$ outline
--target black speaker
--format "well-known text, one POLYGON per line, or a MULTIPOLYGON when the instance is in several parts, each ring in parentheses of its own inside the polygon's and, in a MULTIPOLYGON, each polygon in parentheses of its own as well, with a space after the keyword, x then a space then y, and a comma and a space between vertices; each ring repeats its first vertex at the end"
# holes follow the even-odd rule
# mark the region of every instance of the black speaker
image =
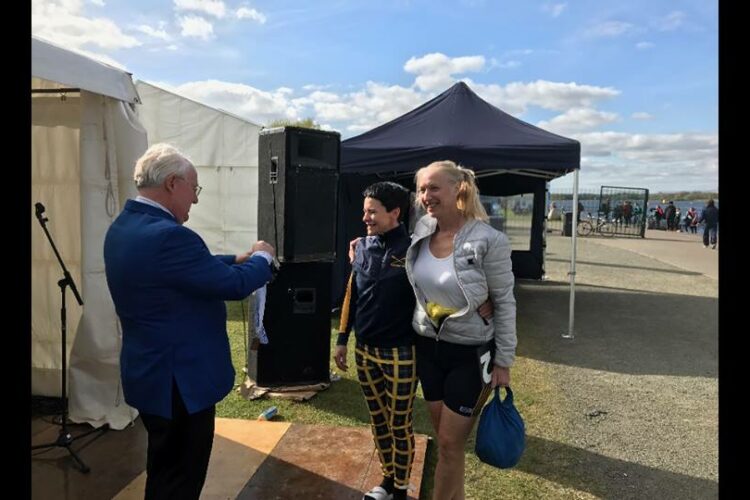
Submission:
POLYGON ((306 385, 330 381, 330 352, 331 310, 330 306, 332 263, 326 262, 284 263, 275 278, 267 287, 267 299, 263 322, 269 342, 258 346, 256 382, 260 387, 306 385))
POLYGON ((340 133, 295 127, 278 127, 261 131, 259 136, 258 205, 258 238, 274 245, 280 262, 300 262, 333 261, 335 257, 337 200, 339 169, 340 133))

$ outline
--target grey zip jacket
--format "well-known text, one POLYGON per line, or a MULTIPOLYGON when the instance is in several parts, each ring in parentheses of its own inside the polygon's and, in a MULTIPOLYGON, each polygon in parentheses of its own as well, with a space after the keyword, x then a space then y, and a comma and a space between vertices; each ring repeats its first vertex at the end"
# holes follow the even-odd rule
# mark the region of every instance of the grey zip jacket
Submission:
POLYGON ((512 271, 510 240, 506 236, 481 220, 468 220, 454 237, 453 260, 459 284, 469 305, 444 319, 437 333, 425 309, 427 300, 415 283, 413 275, 414 264, 422 244, 428 244, 430 236, 436 231, 437 220, 429 215, 425 215, 417 222, 406 258, 407 275, 416 295, 416 305, 412 321, 413 328, 419 335, 463 345, 480 345, 494 338, 496 349, 493 364, 504 367, 510 367, 515 359, 516 337, 516 303, 513 292, 514 278, 512 271), (490 296, 494 309, 492 321, 487 326, 476 309, 490 296))

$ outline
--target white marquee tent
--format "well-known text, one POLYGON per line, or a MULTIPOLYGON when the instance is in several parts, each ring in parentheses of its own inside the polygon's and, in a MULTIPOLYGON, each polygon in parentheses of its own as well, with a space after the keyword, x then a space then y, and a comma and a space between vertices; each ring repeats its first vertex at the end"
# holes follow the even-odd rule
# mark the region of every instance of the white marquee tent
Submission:
MULTIPOLYGON (((85 302, 80 308, 69 289, 66 296, 69 406, 71 420, 121 430, 138 415, 124 401, 120 382, 119 361, 122 334, 106 284, 102 254, 104 234, 126 200, 136 195, 132 179, 132 166, 148 145, 165 141, 181 149, 195 163, 203 189, 199 203, 192 207, 188 226, 200 233, 213 253, 242 253, 257 239, 257 170, 259 125, 140 80, 134 86, 131 74, 32 36, 32 203, 40 202, 47 208, 48 228, 85 302)), ((32 209, 32 395, 60 397, 61 371, 60 291, 57 283, 63 273, 32 209)))
POLYGON ((201 235, 212 252, 218 254, 237 254, 247 251, 257 238, 258 170, 258 137, 261 126, 229 113, 197 102, 147 82, 137 81, 136 87, 142 103, 137 110, 138 116, 148 133, 149 145, 164 142, 174 145, 190 158, 198 171, 199 183, 203 188, 199 198, 199 203, 191 208, 190 217, 186 224, 201 235))
MULTIPOLYGON (((106 424, 115 429, 122 429, 137 416, 137 412, 125 404, 120 384, 119 357, 121 342, 119 325, 106 284, 102 251, 104 234, 126 199, 135 195, 132 179, 133 164, 146 148, 146 132, 133 111, 139 98, 130 74, 32 36, 32 76, 31 80, 32 114, 31 194, 33 203, 40 202, 46 207, 47 226, 64 261, 83 298, 84 306, 80 308, 69 289, 66 296, 69 373, 70 419, 76 422, 87 422, 96 427, 106 424)), ((57 283, 62 277, 62 271, 47 239, 35 216, 33 206, 31 210, 32 260, 32 316, 31 331, 32 353, 32 395, 61 396, 61 359, 60 290, 57 283)))

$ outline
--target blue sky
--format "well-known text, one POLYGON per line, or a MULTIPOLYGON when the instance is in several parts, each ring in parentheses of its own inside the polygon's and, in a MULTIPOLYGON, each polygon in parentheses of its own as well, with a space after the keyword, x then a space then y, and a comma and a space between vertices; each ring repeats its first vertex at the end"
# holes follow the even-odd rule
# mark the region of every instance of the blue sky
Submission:
MULTIPOLYGON (((604 185, 643 187, 659 191, 718 190, 718 3, 714 1, 519 1, 461 0, 451 2, 395 0, 368 1, 126 0, 32 0, 32 34, 126 69, 137 79, 148 81, 262 124, 277 118, 310 118, 348 138, 386 122, 418 106, 462 79, 490 103, 521 119, 582 142, 581 188, 594 189, 604 185)), ((571 175, 552 182, 552 190, 572 187, 571 175)))

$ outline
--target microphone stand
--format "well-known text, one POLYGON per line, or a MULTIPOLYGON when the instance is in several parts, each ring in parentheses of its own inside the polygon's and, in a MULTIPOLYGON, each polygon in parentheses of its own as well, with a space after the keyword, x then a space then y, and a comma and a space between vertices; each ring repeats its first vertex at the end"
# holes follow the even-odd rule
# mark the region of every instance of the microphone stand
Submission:
POLYGON ((53 442, 32 446, 32 450, 58 446, 67 449, 79 470, 84 473, 90 472, 90 468, 85 464, 71 447, 73 441, 100 430, 106 430, 108 426, 104 426, 100 429, 96 428, 74 438, 67 427, 68 411, 67 380, 66 331, 66 287, 70 287, 79 305, 83 306, 83 301, 72 278, 63 261, 46 226, 48 218, 44 217, 45 207, 38 201, 35 205, 35 214, 50 243, 59 263, 62 268, 64 277, 57 283, 60 288, 61 296, 61 311, 60 316, 61 320, 62 354, 61 390, 62 402, 61 428, 57 439, 53 442))

